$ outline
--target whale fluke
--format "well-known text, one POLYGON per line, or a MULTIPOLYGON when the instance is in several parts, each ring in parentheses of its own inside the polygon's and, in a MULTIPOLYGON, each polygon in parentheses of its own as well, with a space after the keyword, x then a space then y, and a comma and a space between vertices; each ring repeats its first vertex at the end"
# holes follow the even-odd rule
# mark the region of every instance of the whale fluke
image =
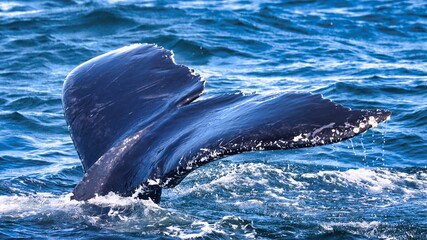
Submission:
POLYGON ((86 172, 82 180, 73 191, 73 198, 77 200, 86 200, 98 195, 105 195, 112 192, 125 196, 132 196, 138 188, 139 197, 146 199, 150 198, 157 204, 160 200, 162 188, 174 187, 190 172, 200 166, 219 158, 248 151, 287 149, 310 147, 338 142, 352 137, 388 119, 392 113, 385 110, 352 110, 328 100, 317 94, 305 93, 249 94, 228 94, 195 101, 202 94, 204 87, 204 80, 190 68, 175 64, 172 52, 154 45, 135 44, 96 57, 76 67, 66 78, 63 89, 63 107, 72 138, 86 172))

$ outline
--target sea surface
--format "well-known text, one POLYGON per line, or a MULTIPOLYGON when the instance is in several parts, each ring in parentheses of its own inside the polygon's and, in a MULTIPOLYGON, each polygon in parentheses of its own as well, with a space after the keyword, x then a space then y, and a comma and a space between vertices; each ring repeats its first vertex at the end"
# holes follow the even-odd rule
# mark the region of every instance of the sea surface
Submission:
POLYGON ((0 239, 16 238, 55 239, 173 239, 177 238, 232 239, 427 239, 427 2, 422 0, 392 1, 333 1, 215 0, 211 1, 53 0, 2 1, 0 8, 0 239), (299 91, 318 93, 336 102, 355 109, 389 109, 393 114, 391 120, 350 140, 328 146, 284 151, 255 152, 232 156, 208 164, 192 173, 176 188, 165 190, 160 206, 148 201, 109 195, 84 202, 70 201, 71 192, 83 175, 83 170, 68 132, 61 103, 62 84, 66 75, 77 65, 95 56, 133 43, 154 43, 174 51, 176 62, 192 67, 207 80, 205 98, 220 94, 240 91, 252 93, 299 91))

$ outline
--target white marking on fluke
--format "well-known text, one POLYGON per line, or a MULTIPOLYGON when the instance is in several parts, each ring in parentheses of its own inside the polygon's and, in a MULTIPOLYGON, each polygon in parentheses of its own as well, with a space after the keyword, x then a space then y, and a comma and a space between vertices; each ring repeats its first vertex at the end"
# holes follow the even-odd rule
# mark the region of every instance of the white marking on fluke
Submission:
POLYGON ((370 116, 368 121, 368 125, 369 124, 373 127, 377 127, 378 125, 378 123, 375 118, 376 117, 370 116))
POLYGON ((156 179, 152 180, 154 179, 150 179, 147 181, 149 186, 153 186, 160 185, 160 179, 156 179))
POLYGON ((358 132, 359 134, 360 129, 357 127, 356 126, 353 130, 353 132, 357 134, 358 132))
POLYGON ((294 137, 293 140, 295 142, 296 142, 303 139, 303 138, 302 134, 299 135, 294 137))

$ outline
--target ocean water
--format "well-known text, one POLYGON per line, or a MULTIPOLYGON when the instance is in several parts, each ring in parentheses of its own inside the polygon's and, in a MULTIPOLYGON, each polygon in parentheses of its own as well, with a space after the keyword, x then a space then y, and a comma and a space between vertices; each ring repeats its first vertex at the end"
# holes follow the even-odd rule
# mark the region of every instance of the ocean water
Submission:
POLYGON ((232 239, 427 239, 427 2, 422 0, 402 1, 322 1, 226 0, 202 1, 64 0, 28 0, 24 1, 0 1, 0 238, 117 239, 173 239, 177 238, 232 239), (394 113, 390 121, 355 138, 336 144, 306 149, 248 153, 225 158, 209 164, 193 172, 176 188, 165 190, 160 206, 148 201, 109 195, 84 202, 70 201, 70 194, 83 175, 83 170, 69 135, 61 106, 61 93, 64 77, 77 65, 95 56, 132 43, 154 43, 174 51, 176 62, 192 67, 207 80, 205 97, 232 92, 306 91, 318 93, 348 107, 359 109, 384 108, 394 113))

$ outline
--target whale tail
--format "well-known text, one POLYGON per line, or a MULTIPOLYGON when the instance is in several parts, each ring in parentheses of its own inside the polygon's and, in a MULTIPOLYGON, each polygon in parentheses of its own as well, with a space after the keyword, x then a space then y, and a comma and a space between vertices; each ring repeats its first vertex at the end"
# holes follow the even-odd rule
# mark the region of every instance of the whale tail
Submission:
POLYGON ((202 94, 204 87, 204 80, 192 70, 182 65, 175 64, 172 52, 156 46, 136 44, 113 51, 90 60, 77 67, 67 76, 63 89, 63 107, 72 138, 86 172, 82 180, 73 191, 73 199, 86 200, 97 195, 105 195, 111 192, 130 197, 138 188, 140 197, 146 199, 150 198, 155 202, 159 203, 162 188, 175 186, 190 172, 200 166, 219 158, 248 151, 287 149, 310 147, 338 142, 352 137, 388 119, 392 113, 385 110, 351 110, 315 94, 303 93, 252 94, 248 95, 241 93, 216 96, 208 99, 194 101, 202 94))

